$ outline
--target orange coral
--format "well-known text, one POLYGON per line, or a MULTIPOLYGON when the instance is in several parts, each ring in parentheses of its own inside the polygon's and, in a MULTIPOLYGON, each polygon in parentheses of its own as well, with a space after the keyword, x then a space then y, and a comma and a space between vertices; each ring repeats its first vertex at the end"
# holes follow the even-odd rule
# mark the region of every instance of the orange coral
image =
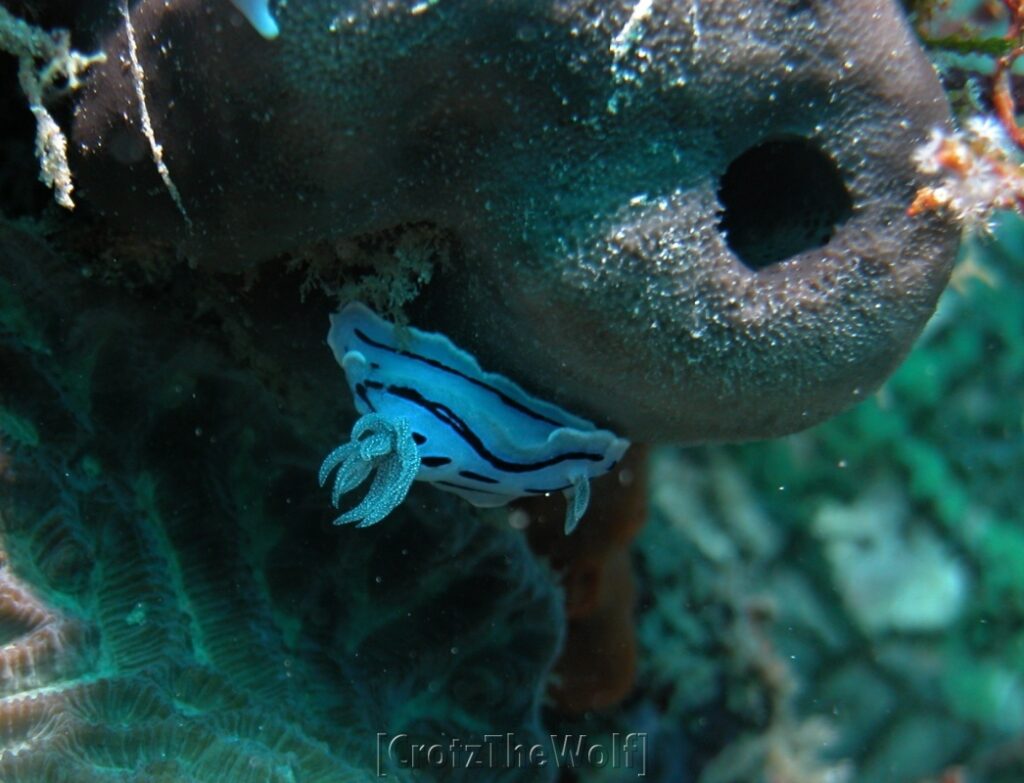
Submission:
POLYGON ((906 213, 911 217, 928 212, 943 211, 968 230, 989 229, 994 212, 998 210, 1015 210, 1024 215, 1024 166, 1019 159, 1024 147, 1024 132, 1017 120, 1017 101, 1014 95, 1012 73, 1015 64, 1024 54, 1024 0, 1000 0, 1007 17, 1006 51, 997 58, 991 76, 993 117, 971 117, 962 132, 950 133, 940 129, 933 131, 931 139, 916 150, 912 158, 922 174, 944 176, 940 183, 920 187, 906 213))
POLYGON ((634 445, 614 472, 593 482, 591 502, 586 519, 570 537, 563 534, 564 499, 560 496, 526 500, 515 504, 529 515, 528 539, 533 550, 549 559, 553 568, 562 575, 568 624, 565 646, 555 669, 557 680, 551 694, 562 711, 575 713, 612 706, 626 696, 633 686, 636 664, 636 645, 633 621, 635 586, 628 548, 647 517, 648 446, 634 445))

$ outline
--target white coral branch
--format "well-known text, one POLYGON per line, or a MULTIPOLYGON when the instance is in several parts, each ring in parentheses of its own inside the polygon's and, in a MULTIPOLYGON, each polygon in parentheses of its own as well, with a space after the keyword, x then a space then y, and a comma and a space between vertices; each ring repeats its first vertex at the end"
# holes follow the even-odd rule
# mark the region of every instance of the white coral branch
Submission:
POLYGON ((71 49, 69 32, 65 30, 48 32, 28 24, 0 6, 0 50, 19 58, 19 83, 36 121, 36 137, 35 152, 40 165, 40 179, 54 191, 56 201, 65 208, 74 209, 72 197, 73 183, 67 156, 67 138, 45 106, 45 99, 51 94, 58 83, 65 82, 67 91, 79 87, 81 75, 92 65, 105 59, 103 54, 85 55, 71 49))

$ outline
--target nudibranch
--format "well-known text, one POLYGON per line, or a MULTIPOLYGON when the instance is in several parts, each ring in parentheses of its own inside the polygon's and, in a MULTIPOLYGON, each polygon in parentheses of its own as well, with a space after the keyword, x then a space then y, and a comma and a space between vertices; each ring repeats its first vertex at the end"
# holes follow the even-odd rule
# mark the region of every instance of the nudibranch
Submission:
POLYGON ((231 0, 232 3, 260 35, 269 40, 277 37, 279 33, 278 25, 269 8, 269 0, 231 0))
POLYGON ((328 454, 319 471, 321 486, 336 469, 331 501, 338 508, 342 497, 377 471, 363 502, 336 518, 336 524, 356 523, 359 528, 377 523, 402 502, 413 480, 427 481, 480 507, 500 506, 520 497, 563 493, 568 498, 564 532, 571 533, 585 512, 590 498, 589 480, 612 470, 629 447, 628 441, 550 403, 535 398, 506 377, 484 371, 476 360, 443 335, 391 324, 360 303, 350 303, 332 317, 327 340, 346 377, 361 417, 354 426, 349 441, 328 454))

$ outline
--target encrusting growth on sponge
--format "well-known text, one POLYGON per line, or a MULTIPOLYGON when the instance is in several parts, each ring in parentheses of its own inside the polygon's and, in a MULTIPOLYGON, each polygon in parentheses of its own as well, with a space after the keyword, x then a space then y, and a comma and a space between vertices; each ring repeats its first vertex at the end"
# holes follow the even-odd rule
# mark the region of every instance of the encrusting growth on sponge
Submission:
POLYGON ((69 210, 75 207, 71 194, 74 188, 67 158, 67 138, 44 104, 45 99, 57 83, 66 80, 66 90, 74 90, 80 85, 79 78, 92 64, 103 61, 105 57, 102 53, 86 56, 70 48, 70 34, 65 30, 48 32, 30 25, 0 6, 0 51, 6 51, 19 59, 19 84, 28 101, 30 109, 36 121, 36 135, 35 152, 40 165, 40 180, 53 190, 56 202, 69 210))

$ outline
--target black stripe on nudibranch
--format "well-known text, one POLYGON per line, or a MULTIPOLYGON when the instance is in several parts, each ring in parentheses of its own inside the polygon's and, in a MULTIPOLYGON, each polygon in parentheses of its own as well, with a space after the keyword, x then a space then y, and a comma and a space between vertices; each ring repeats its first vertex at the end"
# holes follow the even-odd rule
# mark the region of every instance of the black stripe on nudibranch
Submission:
POLYGON ((417 432, 413 432, 412 437, 414 441, 417 445, 424 445, 428 439, 422 434, 417 432))
POLYGON ((518 463, 508 461, 492 453, 483 443, 479 437, 464 421, 447 406, 441 403, 427 399, 415 389, 390 385, 385 388, 386 392, 419 406, 426 410, 451 429, 474 450, 476 454, 500 471, 511 473, 526 473, 539 470, 567 461, 578 460, 592 462, 600 462, 606 457, 602 454, 597 454, 586 452, 568 452, 531 463, 518 463))
POLYGON ((462 470, 458 472, 461 477, 489 484, 496 484, 501 483, 496 479, 467 470, 462 470))
POLYGON ((364 402, 371 412, 375 412, 375 408, 367 395, 366 386, 362 383, 356 384, 355 391, 356 395, 364 402))
POLYGON ((361 330, 357 328, 353 331, 357 338, 369 345, 428 365, 461 378, 497 396, 506 405, 534 419, 559 427, 565 427, 567 423, 557 421, 529 408, 498 389, 480 380, 470 376, 437 360, 408 351, 396 349, 372 339, 361 330))
POLYGON ((446 457, 436 456, 429 456, 427 457, 422 457, 420 461, 423 466, 430 468, 442 467, 443 466, 451 463, 451 459, 446 457))
POLYGON ((497 492, 475 487, 468 486, 448 481, 437 481, 433 483, 469 492, 491 495, 505 495, 506 493, 497 492))

